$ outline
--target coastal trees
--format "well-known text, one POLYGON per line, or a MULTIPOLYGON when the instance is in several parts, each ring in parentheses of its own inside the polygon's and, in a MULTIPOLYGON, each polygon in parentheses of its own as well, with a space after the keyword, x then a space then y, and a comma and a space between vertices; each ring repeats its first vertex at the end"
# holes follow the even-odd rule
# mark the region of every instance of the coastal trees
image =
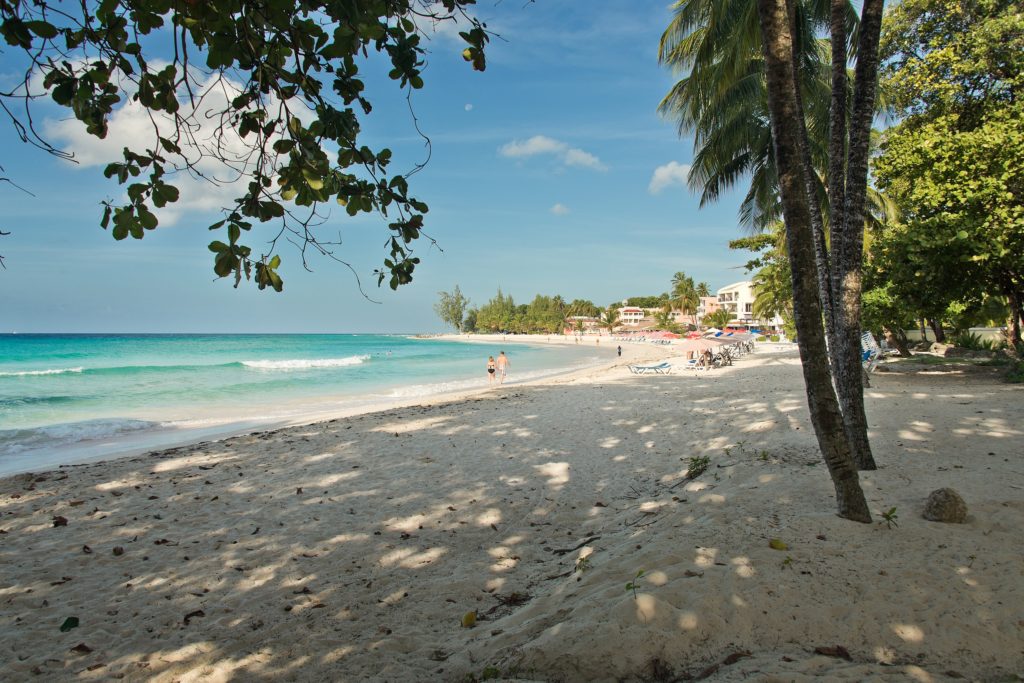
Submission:
POLYGON ((476 323, 476 330, 487 332, 496 332, 509 331, 512 327, 517 308, 512 297, 504 295, 499 287, 495 296, 477 310, 476 323))
POLYGON ((724 328, 732 319, 732 314, 728 309, 720 308, 706 316, 702 322, 703 324, 711 327, 724 328))
POLYGON ((602 310, 590 300, 576 299, 566 306, 565 311, 566 315, 572 317, 598 317, 602 310))
POLYGON ((670 304, 685 315, 694 315, 700 302, 698 293, 692 277, 688 276, 683 272, 680 271, 675 273, 672 279, 672 286, 670 304))
POLYGON ((904 118, 885 134, 875 171, 880 183, 901 208, 901 220, 885 228, 876 247, 887 260, 891 280, 902 295, 934 293, 928 318, 941 318, 951 301, 973 299, 980 304, 984 292, 1005 295, 1010 311, 1010 344, 1022 355, 1021 318, 1024 301, 1024 50, 1024 18, 1019 3, 1008 0, 904 0, 886 17, 886 36, 882 48, 887 61, 883 74, 894 110, 904 118))
POLYGON ((477 70, 485 70, 486 27, 465 12, 476 0, 354 0, 343 2, 276 0, 217 2, 171 2, 167 0, 85 0, 80 3, 0 0, 0 31, 12 56, 7 68, 20 69, 19 85, 0 93, 0 104, 21 141, 57 156, 72 159, 73 155, 52 145, 32 122, 33 103, 46 96, 69 111, 92 137, 106 138, 112 119, 121 111, 138 110, 148 115, 148 128, 126 142, 120 159, 112 159, 103 174, 126 187, 127 203, 105 202, 100 224, 117 240, 140 239, 160 224, 160 210, 179 201, 184 180, 213 183, 244 179, 242 193, 211 228, 221 236, 209 244, 216 276, 253 279, 259 288, 283 289, 277 245, 282 238, 299 244, 304 267, 309 251, 339 261, 338 244, 319 231, 327 202, 334 200, 350 215, 376 212, 387 222, 386 257, 375 275, 393 288, 411 281, 418 260, 412 246, 422 235, 427 205, 411 194, 407 176, 390 172, 391 151, 362 145, 360 120, 372 111, 360 67, 375 52, 390 63, 389 77, 402 89, 423 88, 424 49, 419 37, 430 24, 462 22, 463 57, 477 70), (258 254, 240 240, 262 222, 276 225, 266 252, 258 254))
POLYGON ((439 299, 434 305, 434 310, 442 321, 448 325, 452 326, 456 332, 462 330, 465 312, 469 304, 469 300, 463 296, 457 284, 451 293, 443 291, 438 293, 439 299))
POLYGON ((611 333, 619 324, 619 307, 615 304, 610 304, 602 314, 600 325, 611 333))
POLYGON ((792 289, 788 253, 786 249, 784 227, 781 221, 775 221, 767 232, 731 241, 728 246, 732 249, 747 249, 758 255, 746 264, 747 271, 756 271, 752 279, 754 298, 752 313, 761 320, 769 320, 777 316, 781 317, 786 334, 791 338, 795 337, 793 318, 792 289))

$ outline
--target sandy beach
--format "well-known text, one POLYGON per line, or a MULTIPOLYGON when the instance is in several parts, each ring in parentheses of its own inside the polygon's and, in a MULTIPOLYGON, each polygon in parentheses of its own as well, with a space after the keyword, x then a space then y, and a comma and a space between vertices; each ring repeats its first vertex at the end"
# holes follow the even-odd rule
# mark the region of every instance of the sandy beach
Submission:
POLYGON ((914 366, 874 374, 866 400, 878 471, 861 474, 875 523, 863 525, 836 518, 832 488, 812 435, 795 347, 768 344, 729 367, 706 373, 632 376, 625 364, 664 358, 665 347, 623 343, 624 357, 604 366, 532 384, 509 385, 386 410, 0 480, 0 660, 5 680, 256 681, 646 681, 650 680, 869 681, 1020 680, 1024 667, 1024 387, 1004 384, 987 367, 943 372, 914 366), (969 505, 966 524, 939 524, 920 517, 926 495, 941 487, 954 487, 969 505), (694 478, 687 472, 693 457, 708 457, 708 469, 694 478), (880 516, 895 507, 895 526, 880 516))

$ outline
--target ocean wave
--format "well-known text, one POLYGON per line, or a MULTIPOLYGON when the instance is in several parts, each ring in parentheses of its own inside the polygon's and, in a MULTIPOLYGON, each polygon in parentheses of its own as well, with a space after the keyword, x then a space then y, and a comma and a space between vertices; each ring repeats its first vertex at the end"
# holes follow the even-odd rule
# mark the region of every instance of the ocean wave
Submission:
POLYGON ((245 361, 241 363, 244 367, 261 370, 301 370, 343 367, 361 364, 370 359, 370 355, 360 355, 340 358, 281 360, 265 360, 245 361))
POLYGON ((82 373, 85 367, 76 367, 74 368, 68 368, 52 369, 10 372, 0 372, 0 377, 32 376, 51 375, 70 373, 82 373))
POLYGON ((128 434, 159 427, 160 423, 134 419, 118 419, 99 419, 57 424, 31 428, 0 430, 0 456, 13 455, 41 449, 52 449, 87 441, 120 437, 128 434))

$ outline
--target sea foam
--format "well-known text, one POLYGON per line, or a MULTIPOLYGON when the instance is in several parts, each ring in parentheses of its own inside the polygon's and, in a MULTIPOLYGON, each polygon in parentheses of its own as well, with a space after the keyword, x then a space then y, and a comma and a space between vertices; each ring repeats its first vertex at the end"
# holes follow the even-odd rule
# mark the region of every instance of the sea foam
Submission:
POLYGON ((0 456, 13 455, 40 449, 53 449, 84 441, 114 438, 158 427, 159 423, 142 420, 112 418, 63 423, 31 428, 0 430, 0 456))
POLYGON ((281 360, 266 360, 244 361, 240 364, 248 368, 262 370, 299 370, 343 367, 361 364, 370 359, 370 355, 360 355, 340 358, 281 360))
POLYGON ((9 377, 16 376, 30 376, 53 375, 69 373, 82 373, 85 369, 82 367, 77 367, 73 368, 50 369, 42 370, 23 371, 9 372, 0 372, 0 376, 5 376, 9 377))

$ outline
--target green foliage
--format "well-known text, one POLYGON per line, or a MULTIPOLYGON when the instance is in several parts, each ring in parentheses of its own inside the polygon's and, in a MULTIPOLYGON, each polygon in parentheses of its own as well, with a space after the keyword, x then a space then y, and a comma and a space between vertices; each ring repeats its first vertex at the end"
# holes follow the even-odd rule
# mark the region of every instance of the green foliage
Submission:
POLYGON ((451 293, 442 291, 438 293, 439 299, 434 305, 434 309, 440 319, 445 323, 453 327, 457 333, 463 326, 465 311, 469 304, 469 300, 463 296, 457 284, 451 293))
POLYGON ((1019 384, 1024 383, 1024 361, 1020 360, 1011 361, 1010 366, 1005 376, 1005 380, 1010 383, 1014 383, 1019 384))
POLYGON ((646 573, 642 569, 638 571, 633 580, 627 583, 625 588, 626 592, 632 591, 634 598, 637 598, 637 590, 641 585, 641 581, 646 573))
POLYGON ((567 316, 599 317, 601 313, 601 309, 589 300, 575 299, 566 307, 565 312, 567 316))
POLYGON ((499 288, 495 297, 475 311, 474 330, 481 332, 509 332, 523 334, 561 334, 566 323, 566 304, 561 296, 546 296, 538 294, 530 304, 517 306, 511 296, 505 296, 499 288))
POLYGON ((680 271, 675 273, 672 279, 672 286, 670 304, 685 314, 691 314, 695 312, 700 302, 696 287, 693 278, 680 271))
POLYGON ((151 136, 128 140, 121 159, 107 165, 103 174, 125 187, 128 203, 104 202, 101 224, 116 240, 141 239, 160 224, 156 211, 180 199, 174 177, 189 173, 205 178, 243 174, 246 190, 211 228, 222 235, 209 243, 216 275, 254 280, 259 288, 281 291, 280 257, 273 253, 281 236, 333 259, 336 244, 319 238, 314 230, 323 220, 322 204, 333 200, 349 214, 378 213, 388 221, 387 256, 376 275, 394 289, 409 282, 419 259, 412 254, 412 243, 421 237, 428 205, 411 195, 407 177, 389 172, 390 149, 373 150, 360 142, 361 119, 372 112, 360 67, 377 53, 390 63, 389 77, 402 89, 422 89, 425 50, 418 25, 466 19, 464 56, 475 70, 485 70, 486 27, 464 13, 476 0, 353 0, 346 2, 301 2, 277 0, 222 2, 170 2, 166 0, 106 0, 76 4, 39 0, 34 2, 0 1, 0 33, 24 69, 23 84, 0 94, 0 100, 22 139, 57 156, 68 157, 39 136, 31 122, 31 102, 42 94, 32 84, 40 83, 54 103, 70 110, 91 135, 104 139, 116 106, 131 101, 152 113, 151 136), (258 223, 280 224, 267 253, 257 256, 239 240, 258 223), (219 171, 209 172, 210 159, 221 165, 219 171))
POLYGON ((659 308, 665 305, 670 297, 666 294, 655 296, 648 296, 628 297, 626 305, 641 308, 659 308))
POLYGON ((619 325, 619 308, 613 304, 608 306, 601 316, 601 326, 611 332, 615 327, 619 325))
POLYGON ((516 309, 512 296, 505 296, 499 288, 495 297, 480 307, 477 311, 475 330, 482 332, 493 332, 510 331, 513 325, 516 309))
POLYGON ((704 325, 711 327, 723 328, 731 321, 733 317, 731 312, 727 309, 721 308, 704 317, 706 318, 702 321, 704 325))
POLYGON ((899 527, 896 521, 898 517, 896 507, 892 507, 887 511, 883 512, 881 515, 887 526, 887 528, 892 529, 894 527, 899 527))
POLYGON ((462 325, 462 332, 474 332, 477 328, 477 322, 478 310, 475 308, 469 308, 466 312, 462 325))
POLYGON ((972 333, 968 331, 964 331, 955 335, 952 340, 953 344, 958 347, 973 350, 982 350, 993 351, 995 347, 995 343, 991 340, 983 339, 980 334, 972 333))
POLYGON ((886 282, 878 286, 865 290, 862 300, 862 324, 864 328, 879 334, 885 329, 900 330, 914 328, 917 311, 912 308, 906 297, 902 297, 897 294, 895 285, 891 282, 886 282))
POLYGON ((687 479, 694 479, 704 473, 708 469, 710 462, 709 456, 694 456, 689 459, 687 475, 687 479))
MULTIPOLYGON (((897 112, 906 118, 884 135, 882 155, 875 160, 875 176, 901 209, 901 222, 887 227, 874 251, 887 278, 893 283, 899 295, 937 320, 959 301, 979 309, 988 295, 999 294, 1019 303, 1024 297, 1024 103, 1019 96, 1024 82, 1024 15, 1011 0, 908 0, 895 6, 887 16, 883 58, 887 59, 883 83, 897 112)), ((1019 331, 1020 305, 1011 310, 1011 324, 1019 331)))
MULTIPOLYGON (((659 114, 678 124, 680 135, 694 139, 694 155, 687 181, 692 190, 701 192, 701 207, 714 202, 733 187, 749 179, 749 187, 739 210, 741 223, 762 230, 782 215, 768 110, 761 37, 756 2, 721 2, 717 0, 677 0, 673 5, 673 17, 659 44, 659 61, 684 76, 677 81, 659 105, 659 114)), ((829 98, 829 44, 818 39, 819 28, 829 26, 829 3, 798 1, 794 3, 799 72, 813 161, 821 169, 827 157, 826 151, 829 98)), ((848 34, 854 34, 857 23, 856 12, 845 2, 848 34)), ((820 195, 825 196, 817 175, 813 176, 820 195)))

